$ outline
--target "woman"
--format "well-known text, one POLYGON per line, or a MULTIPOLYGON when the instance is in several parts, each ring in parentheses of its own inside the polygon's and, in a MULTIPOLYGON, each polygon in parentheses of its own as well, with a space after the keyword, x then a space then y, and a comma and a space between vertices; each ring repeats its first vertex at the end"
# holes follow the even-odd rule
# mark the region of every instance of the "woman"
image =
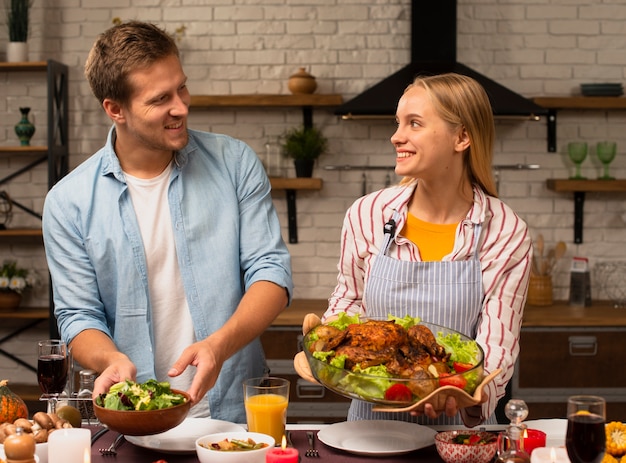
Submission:
POLYGON ((495 422, 494 410, 512 375, 519 348, 519 335, 528 284, 532 245, 526 224, 507 206, 498 199, 491 168, 495 129, 489 100, 483 88, 471 78, 455 74, 419 77, 406 89, 398 104, 396 116, 398 128, 390 139, 396 150, 396 174, 404 177, 401 184, 360 197, 347 211, 342 230, 338 283, 330 299, 324 320, 343 312, 385 317, 389 314, 418 316, 423 321, 449 327, 475 339, 485 351, 485 370, 487 374, 499 368, 503 371, 485 390, 484 404, 459 410, 455 398, 448 396, 444 410, 437 410, 428 403, 420 417, 404 414, 371 412, 372 404, 356 400, 351 403, 348 419, 402 419, 429 424, 465 424, 471 427, 482 422, 495 422))

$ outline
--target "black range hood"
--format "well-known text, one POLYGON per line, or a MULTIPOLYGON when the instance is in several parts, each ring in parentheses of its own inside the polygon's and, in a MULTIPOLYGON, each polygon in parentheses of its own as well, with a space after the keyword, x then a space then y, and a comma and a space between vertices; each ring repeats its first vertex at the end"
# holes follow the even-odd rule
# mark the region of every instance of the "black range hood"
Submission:
POLYGON ((490 99, 494 116, 520 118, 538 120, 540 116, 548 114, 548 110, 464 65, 456 61, 457 21, 457 0, 412 0, 411 9, 411 63, 385 79, 339 107, 334 113, 348 119, 390 117, 395 116, 396 106, 404 90, 417 75, 435 75, 449 72, 453 72, 469 76, 477 80, 485 89, 490 99))

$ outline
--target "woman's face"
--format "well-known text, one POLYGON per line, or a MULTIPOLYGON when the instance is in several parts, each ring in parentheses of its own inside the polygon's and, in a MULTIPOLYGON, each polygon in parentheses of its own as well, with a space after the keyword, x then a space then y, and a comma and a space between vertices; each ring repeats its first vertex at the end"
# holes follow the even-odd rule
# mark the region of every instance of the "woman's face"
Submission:
POLYGON ((434 181, 443 178, 449 180, 451 175, 462 165, 462 153, 466 146, 460 142, 465 131, 455 130, 438 115, 424 88, 419 86, 414 86, 404 93, 397 106, 396 119, 398 127, 390 139, 396 150, 396 166, 395 171, 396 175, 434 181))

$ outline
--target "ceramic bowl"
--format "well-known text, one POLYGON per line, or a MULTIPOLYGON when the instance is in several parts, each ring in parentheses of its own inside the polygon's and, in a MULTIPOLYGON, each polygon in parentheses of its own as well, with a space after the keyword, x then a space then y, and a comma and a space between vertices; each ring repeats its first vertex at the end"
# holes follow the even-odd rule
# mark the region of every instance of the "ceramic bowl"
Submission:
POLYGON ((161 433, 171 429, 183 422, 189 412, 191 405, 191 397, 185 392, 180 390, 172 389, 172 393, 183 394, 187 399, 185 403, 171 407, 155 410, 142 410, 138 411, 128 410, 112 410, 97 405, 94 400, 94 412, 99 421, 111 430, 127 435, 134 436, 141 436, 161 433))
POLYGON ((267 451, 275 446, 275 439, 269 435, 251 432, 223 432, 206 435, 197 439, 195 445, 198 458, 201 463, 265 463, 267 451), (257 444, 262 443, 268 444, 264 448, 253 450, 231 451, 223 451, 211 449, 211 444, 217 443, 226 439, 230 440, 235 439, 244 441, 250 438, 257 444))
MULTIPOLYGON (((433 376, 426 378, 401 378, 397 377, 385 378, 354 372, 347 369, 336 367, 327 362, 314 357, 311 350, 315 350, 314 341, 311 337, 315 330, 310 330, 303 339, 304 351, 313 375, 320 383, 332 391, 345 397, 362 400, 376 404, 394 407, 404 407, 413 405, 431 394, 443 385, 464 384, 463 390, 471 396, 484 378, 484 352, 478 345, 478 362, 474 367, 462 373, 453 374, 446 377, 446 383, 440 383, 439 379, 433 376), (410 395, 392 397, 386 391, 395 386, 395 390, 406 389, 395 385, 403 385, 411 391, 410 395)), ((426 323, 419 323, 430 329, 435 336, 453 334, 458 335, 462 341, 471 341, 471 339, 460 333, 442 326, 426 323)))
POLYGON ((494 434, 486 431, 468 430, 457 430, 441 432, 435 435, 435 442, 436 448, 441 458, 447 463, 490 463, 496 454, 497 444, 496 440, 485 444, 458 444, 453 441, 459 435, 478 435, 482 437, 496 436, 494 434))

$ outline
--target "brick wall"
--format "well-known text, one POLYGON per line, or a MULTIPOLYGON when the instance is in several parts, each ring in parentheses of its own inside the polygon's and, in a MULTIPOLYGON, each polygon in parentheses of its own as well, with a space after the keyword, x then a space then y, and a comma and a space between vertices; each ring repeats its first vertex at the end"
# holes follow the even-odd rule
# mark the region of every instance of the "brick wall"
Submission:
MULTIPOLYGON (((109 124, 82 77, 82 65, 97 34, 111 25, 114 17, 154 21, 172 32, 184 25, 179 44, 191 91, 196 94, 287 93, 287 77, 303 65, 317 78, 319 93, 339 93, 347 100, 404 65, 409 61, 410 0, 263 0, 217 0, 135 2, 120 0, 105 8, 100 2, 60 0, 50 7, 36 1, 33 7, 30 60, 56 59, 70 65, 70 138, 71 166, 77 165, 103 144, 109 124)), ((626 3, 603 1, 547 1, 530 3, 522 0, 458 0, 458 60, 526 96, 574 94, 582 82, 623 82, 626 65, 626 3)), ((616 139, 620 153, 611 170, 620 178, 626 177, 625 111, 571 111, 558 112, 558 153, 546 152, 546 120, 540 122, 498 121, 495 164, 540 164, 540 170, 500 172, 500 195, 529 223, 533 235, 543 234, 549 247, 559 240, 567 242, 568 251, 555 276, 555 299, 567 299, 569 281, 568 270, 572 255, 589 256, 592 265, 599 261, 626 259, 626 206, 624 194, 588 194, 585 205, 584 244, 573 244, 573 201, 571 195, 549 192, 544 185, 547 178, 566 178, 572 170, 563 149, 567 141, 581 138, 593 143, 604 138, 616 139)), ((325 180, 321 192, 298 192, 299 244, 289 244, 293 259, 296 298, 327 298, 335 284, 340 229, 345 209, 362 193, 364 173, 368 192, 385 185, 386 171, 327 171, 324 165, 394 165, 394 152, 389 140, 395 126, 389 121, 339 121, 330 110, 315 110, 314 121, 330 139, 330 153, 320 159, 314 175, 325 180)), ((262 155, 265 143, 303 120, 299 110, 220 109, 209 111, 192 110, 190 127, 225 133, 245 140, 262 155)), ((45 143, 45 85, 40 75, 0 74, 0 145, 16 144, 13 126, 19 119, 19 106, 30 106, 37 129, 33 143, 45 143)), ((33 208, 40 210, 46 185, 46 170, 38 168, 0 187, 33 208)), ((38 246, 0 245, 1 258, 10 256, 45 273, 45 261, 38 246)), ((0 376, 34 381, 32 374, 0 357, 0 376)), ((36 338, 47 335, 44 330, 24 333, 5 347, 20 352, 36 338)), ((275 200, 287 240, 285 193, 274 192, 275 200)), ((20 157, 0 158, 0 176, 25 162, 20 157)), ((11 226, 37 226, 32 218, 16 210, 11 226)), ((591 179, 599 173, 595 159, 587 159, 582 170, 591 179)), ((45 287, 27 298, 27 305, 46 301, 45 287)), ((3 32, 0 36, 0 58, 7 37, 3 32)), ((604 296, 594 287, 594 298, 604 296)))

